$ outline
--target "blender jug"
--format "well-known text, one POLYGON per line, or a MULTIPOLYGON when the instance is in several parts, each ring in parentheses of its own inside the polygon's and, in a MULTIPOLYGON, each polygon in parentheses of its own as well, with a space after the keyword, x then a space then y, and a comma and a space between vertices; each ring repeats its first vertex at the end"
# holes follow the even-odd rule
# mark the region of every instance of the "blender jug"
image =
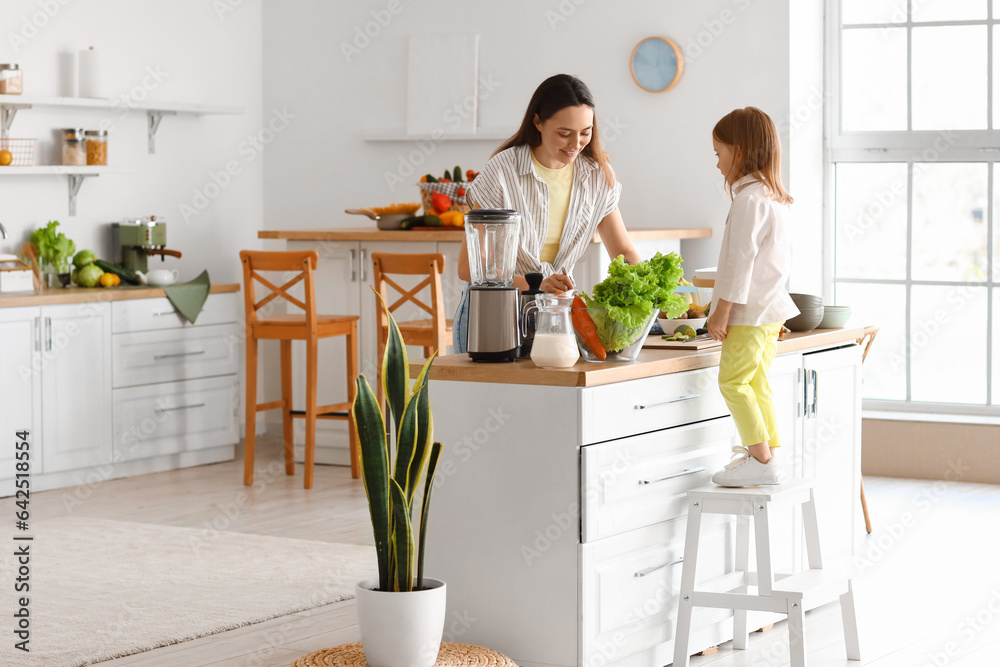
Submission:
POLYGON ((505 209, 478 209, 467 212, 465 219, 465 229, 471 281, 469 300, 468 352, 472 361, 493 362, 514 361, 520 343, 518 290, 513 284, 519 237, 520 216, 516 211, 505 209))

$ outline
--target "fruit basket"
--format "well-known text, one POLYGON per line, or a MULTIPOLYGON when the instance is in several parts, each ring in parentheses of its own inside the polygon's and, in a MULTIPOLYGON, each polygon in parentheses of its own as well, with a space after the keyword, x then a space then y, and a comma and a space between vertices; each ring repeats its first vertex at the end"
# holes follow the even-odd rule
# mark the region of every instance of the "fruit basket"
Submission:
MULTIPOLYGON (((7 165, 1 165, 19 167, 33 166, 35 153, 36 139, 32 138, 0 138, 0 151, 8 151, 11 155, 11 162, 7 165)), ((4 161, 0 160, 0 165, 4 161)))
POLYGON ((450 211, 452 210, 464 213, 469 210, 464 193, 468 183, 428 183, 422 182, 418 184, 420 189, 421 199, 424 214, 435 214, 442 211, 435 211, 432 200, 434 193, 440 193, 445 195, 451 200, 451 204, 446 210, 450 211), (459 195, 458 192, 461 188, 463 194, 459 195))

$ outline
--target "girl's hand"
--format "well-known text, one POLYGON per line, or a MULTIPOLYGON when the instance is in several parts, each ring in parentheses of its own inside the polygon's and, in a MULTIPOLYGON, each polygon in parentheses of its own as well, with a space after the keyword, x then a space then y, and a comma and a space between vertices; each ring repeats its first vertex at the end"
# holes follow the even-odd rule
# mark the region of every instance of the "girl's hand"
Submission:
POLYGON ((574 288, 575 284, 571 277, 565 274, 554 273, 543 280, 540 285, 540 289, 550 293, 560 293, 574 288))
POLYGON ((706 323, 706 328, 710 336, 713 340, 724 341, 727 335, 727 329, 728 313, 724 316, 714 309, 710 314, 706 323))

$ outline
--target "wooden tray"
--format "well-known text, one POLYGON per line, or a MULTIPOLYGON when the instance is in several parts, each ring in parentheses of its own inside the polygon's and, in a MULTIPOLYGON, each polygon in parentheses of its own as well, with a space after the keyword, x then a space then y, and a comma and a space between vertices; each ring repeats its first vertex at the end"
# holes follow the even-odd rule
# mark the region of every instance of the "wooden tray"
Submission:
POLYGON ((698 350, 716 347, 721 347, 722 342, 709 339, 704 339, 687 342, 664 340, 661 335, 652 335, 646 338, 643 348, 660 349, 691 350, 698 350))

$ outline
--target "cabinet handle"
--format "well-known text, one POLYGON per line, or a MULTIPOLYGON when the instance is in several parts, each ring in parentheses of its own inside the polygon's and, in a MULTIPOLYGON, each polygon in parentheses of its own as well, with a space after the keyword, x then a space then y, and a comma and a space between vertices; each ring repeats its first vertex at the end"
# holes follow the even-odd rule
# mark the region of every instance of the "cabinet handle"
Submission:
POLYGON ((355 250, 353 249, 349 250, 350 259, 350 269, 351 277, 350 279, 352 283, 357 280, 357 275, 355 265, 355 250))
POLYGON ((367 279, 367 249, 363 248, 360 250, 361 256, 361 282, 365 282, 367 279))
POLYGON ((683 557, 682 557, 675 560, 656 566, 645 568, 634 573, 634 577, 644 577, 654 572, 669 566, 679 564, 683 562, 683 557))
POLYGON ((34 318, 34 338, 33 342, 35 351, 41 351, 41 316, 34 318))
POLYGON ((177 315, 179 311, 175 310, 169 310, 171 311, 155 312, 152 315, 155 317, 164 316, 177 315))
POLYGON ((155 408, 153 412, 168 412, 184 410, 193 409, 198 408, 205 407, 206 403, 195 404, 175 407, 167 408, 155 408))
POLYGON ((694 474, 705 471, 704 466, 696 466, 698 467, 693 467, 655 479, 647 479, 639 480, 639 485, 643 485, 652 484, 683 476, 694 474))
POLYGON ((810 416, 816 416, 818 411, 818 371, 812 369, 810 372, 812 378, 813 388, 813 398, 810 410, 810 416))
POLYGON ((696 399, 702 397, 698 394, 687 394, 682 396, 664 401, 647 404, 639 404, 634 406, 634 409, 641 410, 688 400, 696 399))
POLYGON ((52 321, 50 317, 46 317, 46 342, 45 351, 52 351, 52 321))
POLYGON ((154 355, 153 359, 157 361, 159 360, 171 358, 184 357, 201 355, 206 353, 205 349, 200 351, 197 351, 181 353, 174 353, 168 354, 154 355))
POLYGON ((801 386, 801 401, 797 405, 796 414, 799 416, 806 416, 808 407, 808 402, 807 371, 801 368, 797 370, 797 381, 801 386))

